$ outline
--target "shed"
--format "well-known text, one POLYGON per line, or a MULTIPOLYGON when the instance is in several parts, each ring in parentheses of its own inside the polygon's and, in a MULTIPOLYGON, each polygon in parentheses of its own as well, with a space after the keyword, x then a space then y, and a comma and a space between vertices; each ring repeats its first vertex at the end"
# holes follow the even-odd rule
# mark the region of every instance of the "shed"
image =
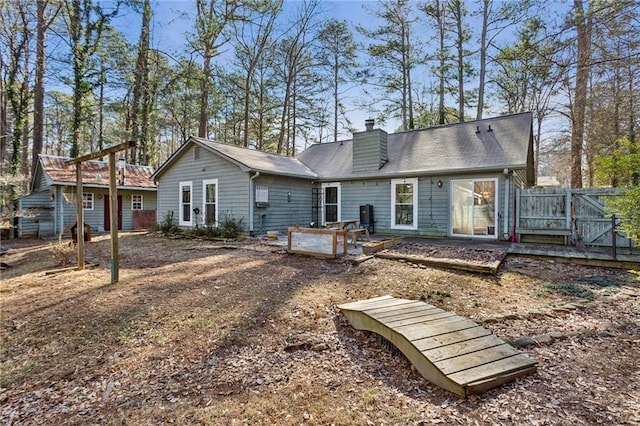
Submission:
MULTIPOLYGON (((19 199, 19 208, 21 215, 19 222, 19 236, 40 236, 54 235, 69 232, 71 227, 76 221, 75 189, 76 185, 76 167, 65 164, 69 157, 40 155, 36 167, 31 184, 31 193, 19 199)), ((150 177, 154 171, 151 167, 125 163, 118 187, 118 227, 121 231, 147 228, 155 226, 157 191, 157 187, 150 177)), ((104 232, 110 230, 110 221, 108 204, 109 196, 109 180, 108 163, 104 161, 87 161, 82 163, 84 220, 93 232, 104 232)))

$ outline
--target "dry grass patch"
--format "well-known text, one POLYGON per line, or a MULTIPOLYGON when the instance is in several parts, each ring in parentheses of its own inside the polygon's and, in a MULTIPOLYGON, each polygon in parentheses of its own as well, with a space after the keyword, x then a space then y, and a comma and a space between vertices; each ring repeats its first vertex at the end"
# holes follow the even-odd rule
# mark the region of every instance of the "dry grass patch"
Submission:
POLYGON ((109 239, 101 236, 87 245, 87 260, 100 264, 98 268, 44 276, 43 271, 54 266, 44 242, 11 241, 11 251, 5 258, 13 267, 2 273, 0 411, 4 424, 326 424, 473 424, 633 424, 639 422, 640 372, 637 367, 640 350, 639 297, 620 297, 623 286, 632 293, 640 288, 632 275, 625 272, 554 264, 519 258, 508 259, 497 278, 409 265, 375 258, 356 267, 340 260, 325 260, 287 255, 252 240, 237 242, 237 249, 212 249, 210 242, 172 240, 136 234, 121 236, 120 283, 109 285, 109 239), (487 325, 499 336, 508 339, 554 331, 563 332, 565 339, 523 350, 540 362, 537 374, 465 400, 433 386, 417 374, 406 360, 391 353, 373 334, 355 331, 335 308, 336 304, 387 294, 427 302, 480 321, 490 317, 502 318, 487 325), (580 309, 560 310, 555 309, 579 298, 548 286, 563 283, 586 285, 596 297, 580 309), (601 276, 614 284, 603 288, 579 278, 601 276))

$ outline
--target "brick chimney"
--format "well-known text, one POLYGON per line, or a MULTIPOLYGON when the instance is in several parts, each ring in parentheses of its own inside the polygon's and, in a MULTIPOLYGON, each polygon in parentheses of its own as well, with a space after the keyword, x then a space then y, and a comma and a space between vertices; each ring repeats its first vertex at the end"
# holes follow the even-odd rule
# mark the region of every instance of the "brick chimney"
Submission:
POLYGON ((353 134, 353 171, 358 172, 373 171, 378 170, 388 161, 387 150, 387 133, 381 129, 374 129, 375 122, 374 119, 367 119, 365 122, 365 132, 357 132, 353 134))

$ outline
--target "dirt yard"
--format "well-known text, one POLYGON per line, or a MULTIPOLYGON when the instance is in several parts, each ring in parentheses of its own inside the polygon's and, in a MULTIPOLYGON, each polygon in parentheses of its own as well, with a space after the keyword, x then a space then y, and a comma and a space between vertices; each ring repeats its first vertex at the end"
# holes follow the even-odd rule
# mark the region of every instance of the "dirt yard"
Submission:
MULTIPOLYGON (((640 283, 635 275, 625 271, 556 264, 552 262, 509 256, 496 277, 375 258, 356 265, 344 260, 326 260, 290 255, 254 240, 222 245, 216 241, 172 240, 153 235, 123 234, 120 239, 120 284, 110 285, 108 237, 100 237, 88 244, 86 258, 98 267, 49 275, 43 272, 56 267, 48 241, 3 241, 9 252, 0 259, 12 266, 1 275, 0 423, 5 425, 46 424, 314 425, 468 425, 547 425, 640 424, 640 283), (520 350, 539 361, 537 373, 464 400, 430 384, 373 334, 352 329, 334 305, 388 294, 400 298, 419 299, 481 322, 501 338, 520 344, 520 350)), ((437 254, 425 243, 424 255, 437 254)), ((410 248, 413 254, 421 252, 415 243, 410 248)))

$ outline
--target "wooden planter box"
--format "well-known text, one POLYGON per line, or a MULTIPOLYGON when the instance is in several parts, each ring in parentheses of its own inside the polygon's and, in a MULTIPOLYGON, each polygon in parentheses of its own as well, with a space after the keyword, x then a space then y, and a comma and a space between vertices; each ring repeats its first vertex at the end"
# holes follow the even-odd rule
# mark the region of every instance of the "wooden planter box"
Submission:
POLYGON ((303 228, 290 227, 288 230, 288 246, 287 251, 290 253, 301 254, 324 257, 334 257, 345 255, 348 249, 348 230, 327 229, 303 228))
POLYGON ((404 238, 400 237, 394 237, 389 239, 372 242, 363 243, 362 248, 364 254, 373 254, 382 250, 387 249, 402 242, 404 238))

